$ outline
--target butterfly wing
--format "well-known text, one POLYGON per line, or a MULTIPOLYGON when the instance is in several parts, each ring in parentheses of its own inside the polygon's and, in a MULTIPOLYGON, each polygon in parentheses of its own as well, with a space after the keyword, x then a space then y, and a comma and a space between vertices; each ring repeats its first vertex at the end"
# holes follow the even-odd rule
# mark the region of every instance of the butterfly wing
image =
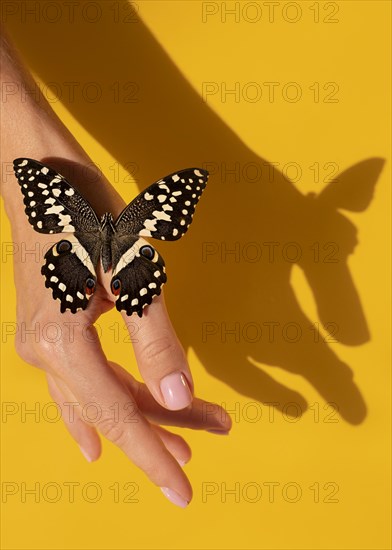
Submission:
POLYGON ((125 208, 116 221, 116 229, 120 234, 124 232, 143 237, 152 237, 157 239, 173 241, 178 239, 184 235, 191 224, 195 208, 206 185, 208 178, 208 172, 200 168, 190 168, 170 175, 156 182, 142 192, 125 208))
POLYGON ((99 258, 99 249, 97 245, 92 255, 83 247, 78 239, 72 233, 67 238, 60 241, 50 248, 45 255, 45 263, 41 269, 41 273, 46 277, 45 286, 52 289, 53 298, 60 300, 61 304, 60 308, 62 313, 69 309, 72 313, 76 313, 79 309, 85 310, 89 300, 95 291, 97 278, 92 258, 99 258))
POLYGON ((24 197, 25 210, 30 223, 37 232, 44 233, 71 233, 79 230, 92 231, 99 227, 99 221, 94 211, 87 201, 77 192, 65 178, 52 169, 32 159, 21 158, 14 160, 14 171, 24 197))
POLYGON ((116 297, 116 308, 120 311, 125 310, 128 316, 136 312, 141 318, 144 308, 151 303, 153 298, 161 293, 161 289, 166 280, 165 266, 163 258, 149 243, 142 238, 134 236, 123 237, 114 235, 112 246, 114 259, 113 266, 113 276, 111 282, 111 291, 116 297))
POLYGON ((95 268, 98 263, 101 245, 98 218, 89 203, 57 172, 35 160, 23 158, 14 160, 14 170, 24 197, 25 211, 33 228, 40 233, 64 233, 67 237, 51 247, 45 255, 45 263, 41 270, 46 279, 45 286, 52 289, 53 298, 61 301, 61 313, 68 309, 73 313, 80 309, 86 309, 90 296, 95 292, 97 278, 95 268))
POLYGON ((161 293, 161 288, 167 280, 163 258, 143 237, 152 237, 163 240, 177 240, 185 234, 192 220, 195 208, 206 185, 208 177, 208 172, 199 168, 191 168, 172 174, 158 181, 139 194, 123 211, 115 222, 116 231, 112 244, 113 276, 111 283, 112 293, 117 297, 116 306, 119 311, 125 310, 128 316, 135 312, 141 317, 144 307, 151 304, 153 298, 161 293))

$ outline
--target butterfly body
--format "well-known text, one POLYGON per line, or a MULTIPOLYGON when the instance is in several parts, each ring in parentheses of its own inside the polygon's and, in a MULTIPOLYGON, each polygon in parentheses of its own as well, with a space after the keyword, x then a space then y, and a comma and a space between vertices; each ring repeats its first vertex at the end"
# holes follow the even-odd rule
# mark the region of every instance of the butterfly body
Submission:
POLYGON ((158 252, 144 237, 151 237, 162 240, 176 240, 185 234, 191 222, 196 205, 207 183, 208 173, 198 168, 183 170, 158 181, 137 196, 123 211, 115 221, 111 213, 105 213, 99 220, 91 206, 65 178, 49 167, 31 159, 18 158, 14 162, 14 169, 24 197, 25 211, 31 224, 36 231, 43 233, 62 233, 62 239, 48 250, 44 257, 46 262, 41 271, 45 278, 45 285, 52 290, 53 297, 60 300, 62 312, 69 310, 74 313, 87 307, 88 301, 95 292, 97 280, 96 268, 100 260, 105 273, 112 269, 111 291, 116 298, 116 307, 130 315, 136 312, 141 317, 144 308, 151 303, 154 297, 160 294, 162 286, 167 281, 164 261, 158 252))
POLYGON ((112 264, 112 248, 111 244, 116 231, 112 214, 110 213, 105 213, 102 217, 100 221, 101 227, 100 226, 101 238, 101 260, 103 268, 105 273, 109 270, 112 264))

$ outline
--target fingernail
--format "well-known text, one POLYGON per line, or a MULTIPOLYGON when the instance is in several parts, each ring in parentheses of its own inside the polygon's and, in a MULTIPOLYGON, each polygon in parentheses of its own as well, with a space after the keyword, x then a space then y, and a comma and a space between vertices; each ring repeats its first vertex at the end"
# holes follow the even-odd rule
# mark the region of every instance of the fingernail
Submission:
POLYGON ((181 467, 186 466, 184 465, 188 462, 184 460, 183 460, 176 458, 178 459, 176 459, 178 463, 179 463, 181 467))
POLYGON ((80 450, 83 455, 86 459, 87 461, 91 463, 93 460, 93 458, 89 455, 88 451, 86 451, 80 444, 79 446, 80 450))
POLYGON ((192 396, 185 376, 182 372, 178 371, 168 375, 161 380, 160 387, 166 406, 172 410, 178 410, 183 409, 189 405, 192 401, 192 396))
POLYGON ((208 432, 211 433, 219 435, 229 435, 229 431, 223 430, 213 429, 209 429, 208 432))
POLYGON ((168 500, 172 502, 174 504, 182 508, 184 508, 190 503, 184 499, 175 491, 169 488, 163 487, 161 487, 161 490, 168 500))

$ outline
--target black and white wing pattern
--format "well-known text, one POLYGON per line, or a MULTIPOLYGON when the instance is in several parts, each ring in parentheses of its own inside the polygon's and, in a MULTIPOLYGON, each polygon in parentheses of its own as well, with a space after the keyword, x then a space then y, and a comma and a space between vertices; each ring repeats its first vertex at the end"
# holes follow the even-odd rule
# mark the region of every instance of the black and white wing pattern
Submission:
POLYGON ((36 231, 43 233, 63 233, 81 231, 93 231, 99 229, 99 221, 94 211, 87 201, 79 194, 65 178, 52 169, 32 159, 21 158, 14 160, 14 171, 24 197, 25 211, 31 224, 36 231))
POLYGON ((129 315, 135 312, 141 317, 144 308, 151 303, 153 298, 161 293, 161 288, 167 279, 163 259, 153 246, 142 237, 151 237, 162 240, 177 240, 185 234, 191 224, 195 208, 206 185, 208 177, 208 172, 199 168, 191 168, 170 175, 158 181, 139 194, 121 213, 115 223, 115 232, 112 245, 113 277, 111 283, 112 293, 117 296, 116 307, 119 311, 124 310, 129 315))
MULTIPOLYGON (((127 245, 122 254, 115 252, 115 259, 113 262, 113 276, 111 282, 111 291, 116 297, 116 308, 120 311, 125 310, 128 316, 136 312, 141 317, 145 307, 151 303, 154 297, 160 295, 162 286, 167 280, 164 260, 155 248, 142 237, 128 237, 127 245)), ((113 250, 116 250, 116 234, 113 239, 113 250)))
POLYGON ((94 255, 90 255, 77 238, 71 233, 67 238, 60 241, 48 250, 45 256, 45 264, 41 267, 41 272, 45 277, 45 286, 52 289, 53 298, 60 300, 61 304, 60 309, 62 313, 68 309, 73 313, 86 309, 89 300, 93 294, 96 288, 97 277, 92 259, 95 256, 97 264, 99 257, 99 249, 94 251, 94 255))
POLYGON ((186 232, 192 221, 196 206, 206 186, 208 178, 208 172, 199 168, 191 168, 174 173, 156 182, 139 194, 121 213, 115 223, 116 229, 119 234, 125 232, 142 237, 152 237, 158 239, 172 241, 181 238, 186 232))
POLYGON ((25 210, 30 223, 37 232, 50 234, 63 233, 66 237, 49 249, 45 256, 45 265, 40 269, 46 280, 45 286, 52 289, 53 297, 60 300, 62 313, 67 309, 74 313, 78 310, 86 308, 89 299, 95 290, 96 278, 95 267, 99 258, 99 247, 97 241, 99 222, 91 206, 59 173, 37 161, 25 157, 14 160, 14 171, 24 197, 25 210))
POLYGON ((45 253, 45 265, 40 269, 46 280, 45 285, 52 289, 53 297, 61 301, 61 312, 69 310, 73 313, 87 307, 89 299, 95 291, 97 281, 96 268, 100 255, 104 271, 112 270, 111 290, 116 298, 116 306, 119 311, 125 310, 128 315, 136 313, 141 317, 144 309, 159 294, 166 279, 164 260, 153 246, 142 237, 152 237, 162 240, 177 240, 185 234, 191 223, 196 206, 207 183, 208 172, 199 168, 185 169, 158 181, 139 194, 123 211, 114 224, 111 213, 105 214, 100 221, 89 204, 65 178, 49 167, 27 157, 14 160, 14 170, 24 197, 25 211, 33 228, 40 233, 63 234, 63 238, 45 253))

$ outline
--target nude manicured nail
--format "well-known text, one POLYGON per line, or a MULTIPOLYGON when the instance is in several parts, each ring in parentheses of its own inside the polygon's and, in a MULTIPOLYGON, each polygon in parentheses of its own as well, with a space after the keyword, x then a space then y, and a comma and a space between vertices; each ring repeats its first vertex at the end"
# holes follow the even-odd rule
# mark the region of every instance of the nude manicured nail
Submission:
POLYGON ((160 387, 166 406, 172 410, 178 410, 183 409, 189 405, 192 401, 192 395, 185 376, 182 372, 177 371, 168 375, 161 380, 160 387))
POLYGON ((182 508, 184 508, 190 503, 184 499, 175 491, 169 488, 163 487, 161 487, 161 490, 168 500, 172 502, 174 504, 182 508))

